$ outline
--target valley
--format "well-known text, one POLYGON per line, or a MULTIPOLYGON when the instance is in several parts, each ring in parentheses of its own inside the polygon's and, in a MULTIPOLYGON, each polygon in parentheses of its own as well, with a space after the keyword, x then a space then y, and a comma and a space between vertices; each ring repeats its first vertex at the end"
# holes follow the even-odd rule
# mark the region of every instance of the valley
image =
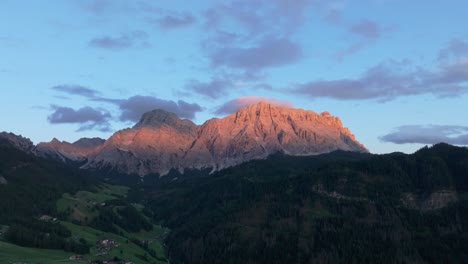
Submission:
MULTIPOLYGON (((265 155, 251 156, 238 164, 231 161, 231 155, 216 157, 232 165, 224 167, 187 166, 182 170, 174 166, 163 174, 122 171, 120 166, 87 167, 89 157, 71 158, 75 152, 73 145, 86 146, 88 153, 103 151, 108 146, 143 146, 128 151, 116 161, 131 165, 137 156, 151 151, 140 138, 147 133, 159 144, 161 129, 173 129, 170 124, 183 127, 189 124, 163 112, 151 112, 132 130, 118 133, 106 141, 81 139, 79 144, 67 144, 54 139, 54 148, 44 152, 44 144, 39 148, 25 138, 9 133, 0 135, 0 203, 1 213, 0 262, 13 263, 224 263, 329 263, 461 263, 468 258, 468 149, 443 143, 424 147, 412 154, 394 153, 381 155, 371 154, 359 146, 359 151, 351 151, 346 147, 309 155, 292 154, 284 148, 265 155), (145 130, 148 124, 156 125, 157 130, 145 130), (122 159, 133 153, 130 161, 122 159)), ((261 119, 265 105, 259 104, 246 110, 258 109, 252 115, 261 119)), ((255 153, 256 145, 244 145, 243 154, 255 153)), ((253 138, 246 134, 250 127, 248 123, 242 133, 247 141, 253 138)), ((162 148, 154 162, 167 157, 162 148)), ((188 162, 184 157, 171 156, 180 162, 188 162)), ((254 132, 260 123, 254 119, 254 132)), ((215 150, 224 143, 213 143, 215 150)), ((274 133, 275 142, 281 141, 274 133)), ((170 147, 177 149, 176 142, 170 147)))

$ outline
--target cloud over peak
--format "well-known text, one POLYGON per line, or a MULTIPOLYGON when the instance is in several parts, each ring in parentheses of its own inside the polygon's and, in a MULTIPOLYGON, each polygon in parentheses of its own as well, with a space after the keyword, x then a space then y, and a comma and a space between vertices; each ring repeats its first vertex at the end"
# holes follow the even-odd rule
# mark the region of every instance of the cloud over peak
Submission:
POLYGON ((293 107, 293 104, 287 101, 284 101, 266 97, 256 96, 243 96, 229 101, 223 104, 216 109, 214 113, 218 115, 226 114, 230 114, 235 112, 241 108, 248 106, 253 105, 260 102, 267 102, 274 105, 278 106, 289 107, 293 107))
POLYGON ((144 96, 138 95, 125 99, 107 100, 113 103, 119 107, 121 111, 120 120, 123 121, 130 121, 135 122, 139 120, 144 113, 151 111, 155 109, 162 109, 166 111, 174 113, 181 118, 193 119, 196 113, 202 111, 203 109, 201 106, 195 103, 189 103, 185 101, 181 100, 176 101, 166 100, 158 98, 151 96, 144 96))

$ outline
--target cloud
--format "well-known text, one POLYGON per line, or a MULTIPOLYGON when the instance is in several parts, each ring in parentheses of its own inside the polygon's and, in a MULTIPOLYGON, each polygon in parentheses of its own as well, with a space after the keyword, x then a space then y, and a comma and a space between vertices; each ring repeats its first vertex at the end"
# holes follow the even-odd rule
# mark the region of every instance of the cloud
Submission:
POLYGON ((117 0, 75 0, 76 5, 84 11, 92 14, 98 16, 102 16, 113 13, 128 14, 139 10, 139 1, 117 0))
POLYGON ((373 66, 363 73, 361 77, 353 79, 319 80, 299 84, 292 88, 289 92, 309 96, 313 98, 324 97, 342 100, 351 100, 378 99, 382 101, 391 100, 403 96, 427 94, 431 94, 440 97, 456 96, 468 93, 468 61, 467 57, 463 57, 461 53, 457 51, 457 56, 466 59, 459 59, 449 63, 440 64, 438 68, 434 70, 425 69, 420 67, 412 69, 409 61, 391 61, 373 66))
POLYGON ((289 1, 283 0, 259 0, 255 1, 245 0, 237 0, 228 2, 223 2, 210 8, 203 13, 204 22, 207 36, 202 43, 202 48, 212 67, 218 69, 222 67, 226 70, 260 70, 271 67, 276 67, 295 63, 303 57, 302 47, 291 38, 292 34, 298 30, 304 23, 308 8, 314 1, 304 0, 289 1), (237 29, 234 33, 225 29, 233 27, 237 29))
POLYGON ((143 31, 133 31, 128 33, 122 34, 118 37, 106 36, 97 37, 90 40, 88 44, 91 47, 114 50, 112 49, 124 49, 133 47, 137 46, 142 47, 149 46, 149 42, 147 41, 148 37, 147 33, 143 31))
POLYGON ((254 69, 259 70, 265 68, 285 65, 297 62, 301 59, 303 55, 302 48, 296 43, 284 38, 277 38, 267 37, 261 41, 258 45, 251 47, 225 47, 214 50, 209 56, 212 66, 218 67, 221 66, 226 66, 241 69, 254 69))
POLYGON ((58 85, 51 88, 52 89, 61 92, 73 95, 77 95, 85 97, 92 98, 96 97, 99 93, 98 91, 82 86, 78 85, 77 85, 58 85))
POLYGON ((453 60, 453 59, 457 60, 460 58, 465 58, 465 60, 468 56, 468 42, 460 40, 461 39, 453 39, 446 47, 440 50, 438 59, 441 63, 453 60))
POLYGON ((157 24, 160 28, 165 29, 175 29, 189 26, 195 23, 196 19, 193 15, 189 13, 184 13, 186 14, 169 14, 153 20, 150 20, 152 24, 157 24))
MULTIPOLYGON (((350 44, 346 47, 337 51, 333 57, 339 61, 341 61, 348 56, 356 53, 379 39, 384 32, 389 29, 383 29, 379 24, 375 22, 370 20, 364 19, 357 23, 352 24, 347 27, 347 31, 356 36, 360 38, 358 40, 350 44)), ((343 24, 342 20, 339 24, 343 24)))
POLYGON ((218 115, 225 114, 230 114, 235 112, 241 108, 255 104, 259 102, 267 102, 274 105, 279 106, 289 107, 293 107, 293 104, 289 102, 275 99, 271 98, 255 96, 244 96, 229 101, 218 107, 216 111, 214 113, 218 115))
POLYGON ((266 84, 256 83, 263 80, 266 78, 266 74, 255 70, 251 71, 246 69, 245 71, 233 72, 222 72, 213 76, 210 81, 205 81, 205 82, 194 79, 188 81, 185 85, 185 89, 214 99, 227 95, 230 91, 234 89, 238 89, 246 87, 257 89, 264 89, 266 86, 266 84))
POLYGON ((70 107, 56 106, 52 105, 53 113, 48 116, 48 121, 52 124, 61 124, 65 123, 78 124, 82 124, 77 131, 92 130, 109 131, 109 120, 111 116, 108 112, 90 107, 84 107, 76 110, 70 107))
POLYGON ((234 83, 230 80, 223 78, 215 77, 208 82, 203 82, 193 79, 187 82, 185 86, 186 89, 196 92, 196 93, 204 95, 214 99, 218 98, 227 94, 228 90, 234 86, 234 83))
POLYGON ((403 62, 394 61, 377 65, 367 70, 362 77, 355 79, 344 79, 320 81, 313 81, 298 85, 291 91, 298 94, 307 95, 311 97, 325 97, 344 100, 359 99, 391 99, 397 96, 430 92, 427 87, 423 87, 419 77, 423 73, 415 72, 405 73, 402 68, 403 62))
POLYGON ((457 145, 468 145, 468 127, 464 126, 436 125, 408 125, 397 127, 395 132, 380 137, 381 141, 394 143, 397 144, 417 143, 424 144, 433 144, 442 142, 457 145))
POLYGON ((334 55, 333 58, 339 61, 341 61, 346 57, 350 55, 354 54, 358 52, 370 44, 369 43, 368 41, 360 41, 353 43, 348 46, 347 47, 337 51, 334 55))
POLYGON ((138 95, 125 99, 99 99, 99 101, 103 101, 107 102, 112 103, 118 106, 121 111, 120 120, 123 121, 138 121, 144 113, 148 112, 155 109, 162 109, 166 111, 174 113, 181 118, 186 118, 193 119, 196 113, 201 111, 204 109, 201 106, 195 103, 189 103, 182 100, 174 101, 161 99, 151 96, 144 96, 138 95))
POLYGON ((380 37, 382 29, 380 27, 376 22, 368 20, 365 19, 357 23, 350 26, 349 28, 349 32, 353 33, 367 39, 376 39, 380 37))
POLYGON ((228 3, 219 4, 210 8, 204 13, 205 21, 205 28, 216 30, 223 27, 223 23, 233 23, 243 28, 249 38, 255 37, 259 35, 267 35, 286 36, 297 30, 303 23, 308 6, 312 6, 313 1, 307 0, 296 0, 294 1, 280 0, 273 1, 269 0, 258 0, 254 1, 246 0, 236 0, 228 3))
POLYGON ((113 0, 86 0, 84 1, 78 1, 78 3, 83 10, 93 13, 97 14, 101 14, 105 11, 109 9, 112 5, 113 0))

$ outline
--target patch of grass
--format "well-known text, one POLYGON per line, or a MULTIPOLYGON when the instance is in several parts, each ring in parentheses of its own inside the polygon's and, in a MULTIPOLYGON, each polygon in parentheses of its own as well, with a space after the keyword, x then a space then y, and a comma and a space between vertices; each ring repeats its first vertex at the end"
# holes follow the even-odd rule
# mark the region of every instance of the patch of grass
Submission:
POLYGON ((63 194, 61 199, 58 200, 56 204, 58 212, 68 215, 68 220, 73 220, 82 223, 89 223, 92 219, 98 215, 97 211, 97 207, 102 206, 108 201, 127 196, 129 188, 124 186, 119 186, 106 184, 97 185, 92 191, 80 191, 73 195, 67 193, 63 194))
POLYGON ((165 257, 165 251, 163 246, 162 243, 164 239, 168 234, 169 233, 169 229, 168 228, 164 228, 158 225, 153 225, 153 229, 149 231, 145 231, 143 230, 137 233, 127 233, 127 236, 132 237, 138 239, 142 241, 148 241, 148 247, 151 249, 155 250, 156 253, 158 257, 165 257))
MULTIPOLYGON (((93 259, 107 259, 115 256, 119 258, 132 261, 135 263, 140 263, 143 261, 135 255, 144 256, 146 251, 126 238, 131 237, 139 239, 147 237, 151 237, 156 234, 160 234, 161 230, 166 230, 161 228, 156 228, 152 232, 132 233, 123 233, 123 237, 112 233, 104 232, 85 226, 81 226, 66 222, 62 222, 62 224, 71 230, 73 236, 85 239, 90 245, 92 245, 89 256, 93 259), (101 256, 95 256, 98 252, 96 246, 96 242, 101 239, 104 239, 109 238, 115 240, 119 245, 119 246, 110 250, 107 255, 101 256)), ((164 249, 159 240, 155 240, 148 245, 156 250, 158 257, 163 258, 165 257, 164 249)), ((167 263, 151 257, 149 254, 146 254, 148 258, 148 263, 167 263)))
POLYGON ((84 260, 80 261, 73 261, 69 260, 70 256, 74 255, 73 253, 57 250, 52 250, 32 248, 22 247, 12 244, 0 241, 0 263, 14 263, 18 262, 27 263, 61 263, 65 264, 72 263, 76 264, 83 263, 88 263, 84 260))

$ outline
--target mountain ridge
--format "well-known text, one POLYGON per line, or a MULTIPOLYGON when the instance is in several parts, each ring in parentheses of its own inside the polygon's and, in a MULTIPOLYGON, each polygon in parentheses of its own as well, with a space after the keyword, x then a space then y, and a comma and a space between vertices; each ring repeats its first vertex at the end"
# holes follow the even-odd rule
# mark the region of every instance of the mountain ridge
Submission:
POLYGON ((109 168, 123 173, 143 175, 154 174, 164 175, 173 169, 182 172, 186 169, 211 169, 212 172, 240 164, 253 159, 264 159, 273 153, 282 153, 293 156, 315 155, 339 150, 361 152, 369 152, 365 146, 358 142, 348 128, 344 127, 340 119, 327 112, 318 113, 308 110, 279 106, 266 102, 261 102, 241 108, 236 112, 221 118, 211 118, 199 126, 187 119, 180 119, 176 114, 157 109, 145 113, 133 127, 120 130, 116 132, 106 140, 97 138, 84 138, 71 143, 54 139, 50 142, 42 142, 32 149, 37 155, 50 157, 65 162, 70 161, 83 163, 82 168, 91 169, 109 168))
POLYGON ((343 127, 340 119, 331 115, 327 112, 318 114, 310 110, 299 109, 276 106, 266 102, 261 102, 242 108, 234 113, 222 118, 213 118, 200 125, 195 125, 192 121, 180 119, 174 114, 161 110, 154 110, 144 114, 138 123, 132 128, 118 131, 108 139, 98 151, 89 156, 84 168, 93 168, 110 167, 124 173, 144 175, 155 173, 165 176, 172 168, 181 171, 185 169, 203 169, 210 168, 214 171, 239 164, 252 159, 265 159, 268 155, 279 152, 294 156, 303 155, 312 155, 330 152, 338 149, 350 151, 369 152, 362 144, 356 141, 355 137, 348 129, 343 127))

